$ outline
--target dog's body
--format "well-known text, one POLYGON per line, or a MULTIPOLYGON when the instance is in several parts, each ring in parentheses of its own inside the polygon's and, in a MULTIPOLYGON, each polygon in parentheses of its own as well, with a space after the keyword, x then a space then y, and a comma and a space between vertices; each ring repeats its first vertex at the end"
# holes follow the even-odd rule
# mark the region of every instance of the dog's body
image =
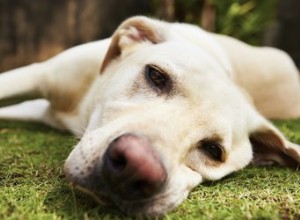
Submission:
POLYGON ((264 118, 295 118, 300 116, 300 87, 297 70, 290 58, 283 52, 269 48, 255 48, 228 37, 207 33, 196 27, 185 24, 171 24, 143 17, 134 17, 124 22, 117 30, 112 38, 75 47, 45 62, 17 69, 0 75, 0 106, 8 106, 0 109, 0 117, 5 118, 41 121, 56 128, 68 130, 82 138, 67 159, 65 166, 66 175, 74 186, 94 196, 98 201, 112 203, 131 215, 160 215, 180 204, 192 188, 206 180, 215 180, 244 167, 252 161, 255 164, 277 163, 295 168, 300 164, 300 147, 287 141, 279 131, 264 118), (48 101, 31 101, 24 104, 9 106, 30 99, 47 99, 48 101))

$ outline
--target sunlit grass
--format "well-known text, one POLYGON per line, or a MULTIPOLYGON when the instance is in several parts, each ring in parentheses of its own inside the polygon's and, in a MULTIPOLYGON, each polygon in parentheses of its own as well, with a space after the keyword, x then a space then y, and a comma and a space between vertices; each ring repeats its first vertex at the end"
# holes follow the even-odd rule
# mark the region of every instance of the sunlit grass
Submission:
MULTIPOLYGON (((92 200, 70 188, 63 175, 62 168, 64 161, 76 141, 71 135, 59 132, 39 124, 0 121, 0 219, 127 219, 124 215, 117 210, 110 208, 97 206, 92 200)), ((199 186, 191 192, 187 200, 175 210, 167 215, 164 219, 300 219, 300 172, 278 167, 249 167, 219 181, 207 183, 199 186)), ((292 140, 300 143, 300 120, 293 121, 279 121, 275 124, 292 140)))

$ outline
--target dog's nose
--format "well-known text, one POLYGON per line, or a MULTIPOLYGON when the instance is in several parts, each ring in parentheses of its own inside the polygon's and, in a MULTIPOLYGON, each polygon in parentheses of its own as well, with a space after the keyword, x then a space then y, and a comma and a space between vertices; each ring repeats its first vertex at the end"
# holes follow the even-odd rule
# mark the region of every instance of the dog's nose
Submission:
POLYGON ((104 161, 102 169, 102 174, 108 187, 121 198, 127 200, 132 200, 149 198, 162 189, 166 180, 166 171, 161 161, 155 153, 150 143, 146 138, 131 134, 125 134, 114 140, 109 146, 104 156, 104 161))

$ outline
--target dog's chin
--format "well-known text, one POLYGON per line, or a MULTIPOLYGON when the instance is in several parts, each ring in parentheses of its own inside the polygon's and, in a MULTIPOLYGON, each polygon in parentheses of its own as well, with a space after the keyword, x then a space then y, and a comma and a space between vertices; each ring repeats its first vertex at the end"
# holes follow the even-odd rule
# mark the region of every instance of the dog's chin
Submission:
POLYGON ((82 186, 71 184, 74 188, 88 195, 98 203, 103 206, 117 207, 119 210, 127 215, 135 217, 159 217, 163 216, 170 211, 179 205, 185 198, 177 199, 174 201, 169 201, 169 196, 165 195, 157 196, 155 198, 149 199, 132 201, 124 200, 113 194, 99 193, 95 194, 94 192, 90 191, 85 188, 81 187, 82 186))
POLYGON ((173 201, 169 201, 168 197, 163 195, 161 196, 156 196, 156 198, 149 199, 143 200, 131 201, 123 200, 117 197, 113 198, 114 204, 123 212, 130 216, 137 217, 161 217, 179 205, 183 200, 184 199, 173 201))
POLYGON ((110 197, 103 193, 104 194, 99 194, 97 195, 91 191, 85 188, 80 186, 73 183, 70 183, 71 187, 72 187, 81 192, 89 196, 96 202, 101 205, 106 206, 113 206, 114 204, 110 197))
POLYGON ((161 217, 165 215, 168 212, 175 208, 180 202, 164 203, 166 202, 162 201, 158 198, 159 199, 150 199, 146 201, 130 201, 122 200, 118 199, 114 200, 114 204, 123 212, 130 216, 139 217, 161 217))

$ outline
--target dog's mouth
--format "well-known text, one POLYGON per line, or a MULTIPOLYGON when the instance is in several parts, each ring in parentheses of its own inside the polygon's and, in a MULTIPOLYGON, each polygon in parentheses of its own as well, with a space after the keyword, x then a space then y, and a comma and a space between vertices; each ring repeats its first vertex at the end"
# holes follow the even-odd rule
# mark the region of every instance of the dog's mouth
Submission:
POLYGON ((104 181, 100 184, 96 184, 99 186, 102 185, 99 190, 91 189, 74 182, 70 182, 70 187, 71 187, 87 195, 91 198, 97 203, 102 206, 116 208, 122 212, 128 215, 138 217, 152 216, 154 217, 159 216, 163 216, 166 212, 171 210, 178 205, 182 201, 174 201, 176 202, 169 201, 168 197, 171 196, 167 193, 158 193, 152 196, 153 197, 135 199, 131 198, 124 198, 118 194, 110 187, 104 181))
POLYGON ((113 202, 109 196, 105 193, 98 192, 97 194, 94 192, 73 182, 70 182, 70 187, 71 187, 89 196, 95 201, 99 204, 103 206, 113 206, 114 203, 113 202))
POLYGON ((95 201, 102 206, 108 207, 117 208, 122 212, 130 216, 139 217, 156 217, 163 216, 167 212, 173 209, 182 202, 183 198, 179 200, 170 201, 169 198, 171 195, 170 193, 166 193, 158 194, 150 198, 141 199, 137 200, 127 200, 114 193, 110 192, 110 189, 103 187, 103 191, 92 191, 75 183, 71 183, 70 186, 75 189, 89 196, 95 201))

